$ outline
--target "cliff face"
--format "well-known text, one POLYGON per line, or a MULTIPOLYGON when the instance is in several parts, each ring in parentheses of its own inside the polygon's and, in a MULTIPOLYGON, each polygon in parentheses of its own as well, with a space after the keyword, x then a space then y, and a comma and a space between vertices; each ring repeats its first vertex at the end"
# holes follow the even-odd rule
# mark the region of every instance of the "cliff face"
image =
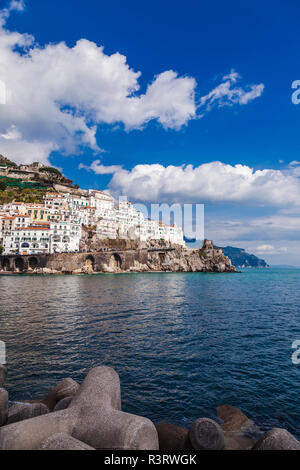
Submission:
POLYGON ((177 250, 167 252, 163 254, 156 252, 149 252, 147 266, 150 271, 161 271, 184 272, 236 272, 235 268, 231 263, 231 261, 220 252, 216 253, 204 253, 206 251, 189 249, 175 249, 177 250))

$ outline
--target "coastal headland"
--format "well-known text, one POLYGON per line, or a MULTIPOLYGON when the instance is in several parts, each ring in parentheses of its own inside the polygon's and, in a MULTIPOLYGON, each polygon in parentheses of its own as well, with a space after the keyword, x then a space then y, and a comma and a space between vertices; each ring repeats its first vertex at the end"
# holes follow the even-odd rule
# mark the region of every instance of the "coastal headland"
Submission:
POLYGON ((215 249, 210 241, 205 241, 201 249, 190 249, 179 247, 130 250, 117 250, 101 252, 56 253, 52 254, 18 255, 0 255, 0 274, 16 274, 82 274, 105 273, 138 272, 237 272, 229 258, 224 255, 221 249, 215 249))

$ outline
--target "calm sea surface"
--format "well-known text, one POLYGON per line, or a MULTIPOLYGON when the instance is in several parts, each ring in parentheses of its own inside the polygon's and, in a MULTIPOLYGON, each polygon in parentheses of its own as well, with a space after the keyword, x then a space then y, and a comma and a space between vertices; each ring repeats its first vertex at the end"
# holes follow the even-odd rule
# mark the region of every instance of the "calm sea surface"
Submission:
POLYGON ((268 270, 246 270, 242 274, 160 273, 81 276, 0 276, 0 339, 6 342, 9 377, 6 385, 12 400, 42 396, 61 379, 69 376, 81 382, 89 369, 96 365, 112 365, 121 376, 123 410, 147 416, 155 422, 162 420, 187 427, 195 418, 206 416, 215 418, 215 407, 221 404, 230 404, 238 407, 265 429, 274 426, 285 427, 300 438, 300 366, 293 365, 291 360, 293 340, 300 339, 300 270, 272 269, 268 270))

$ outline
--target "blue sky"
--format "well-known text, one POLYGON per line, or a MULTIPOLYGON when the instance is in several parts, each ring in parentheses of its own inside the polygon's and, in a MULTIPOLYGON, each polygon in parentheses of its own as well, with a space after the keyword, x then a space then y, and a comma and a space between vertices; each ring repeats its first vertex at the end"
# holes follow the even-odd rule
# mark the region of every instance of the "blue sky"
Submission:
POLYGON ((8 154, 19 161, 28 161, 31 155, 63 169, 65 175, 84 187, 108 188, 116 192, 128 193, 130 199, 150 203, 150 197, 167 202, 204 202, 206 206, 206 235, 219 244, 230 244, 247 248, 273 263, 287 263, 300 265, 299 228, 299 200, 298 165, 300 149, 299 129, 300 107, 291 103, 292 82, 300 78, 299 22, 300 6, 298 1, 247 2, 233 1, 153 1, 146 6, 144 2, 131 1, 59 0, 0 1, 3 16, 0 39, 0 77, 11 91, 12 102, 1 108, 0 125, 0 153, 8 154), (123 80, 140 86, 129 96, 146 97, 137 107, 116 98, 124 92, 123 80), (168 76, 167 85, 157 84, 155 96, 146 90, 157 78, 168 71, 176 72, 176 76, 168 76), (54 108, 58 102, 61 110, 82 121, 63 118, 57 129, 54 108), (106 65, 117 52, 126 58, 127 70, 122 63, 106 65), (215 90, 229 81, 228 88, 233 94, 217 96, 215 90), (106 94, 95 107, 93 103, 102 89, 110 98, 105 111, 106 94), (191 165, 197 172, 179 172, 180 165, 191 165), (77 54, 76 41, 86 38, 90 43, 82 43, 77 54), (103 55, 97 59, 96 45, 104 47, 103 55), (164 185, 167 178, 175 183, 173 189, 164 185), (142 73, 134 78, 128 70, 142 73), (22 40, 17 39, 11 35, 18 31, 22 40), (94 53, 93 63, 85 64, 94 53), (56 47, 62 42, 66 43, 64 49, 56 47), (28 118, 20 119, 21 110, 28 118), (25 39, 29 33, 34 39, 25 39), (63 92, 68 98, 64 103, 63 92), (263 169, 263 174, 254 173, 263 169))

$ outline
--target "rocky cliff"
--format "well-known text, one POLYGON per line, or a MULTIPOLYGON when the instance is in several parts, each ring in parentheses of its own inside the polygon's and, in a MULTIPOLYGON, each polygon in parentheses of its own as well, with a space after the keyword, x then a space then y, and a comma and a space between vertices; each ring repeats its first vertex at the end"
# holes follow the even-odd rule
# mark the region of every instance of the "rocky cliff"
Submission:
POLYGON ((164 253, 159 253, 158 251, 148 252, 148 258, 145 270, 154 271, 188 272, 236 272, 236 270, 229 259, 221 251, 213 250, 213 252, 206 252, 206 250, 182 249, 176 249, 173 251, 168 251, 164 253))

